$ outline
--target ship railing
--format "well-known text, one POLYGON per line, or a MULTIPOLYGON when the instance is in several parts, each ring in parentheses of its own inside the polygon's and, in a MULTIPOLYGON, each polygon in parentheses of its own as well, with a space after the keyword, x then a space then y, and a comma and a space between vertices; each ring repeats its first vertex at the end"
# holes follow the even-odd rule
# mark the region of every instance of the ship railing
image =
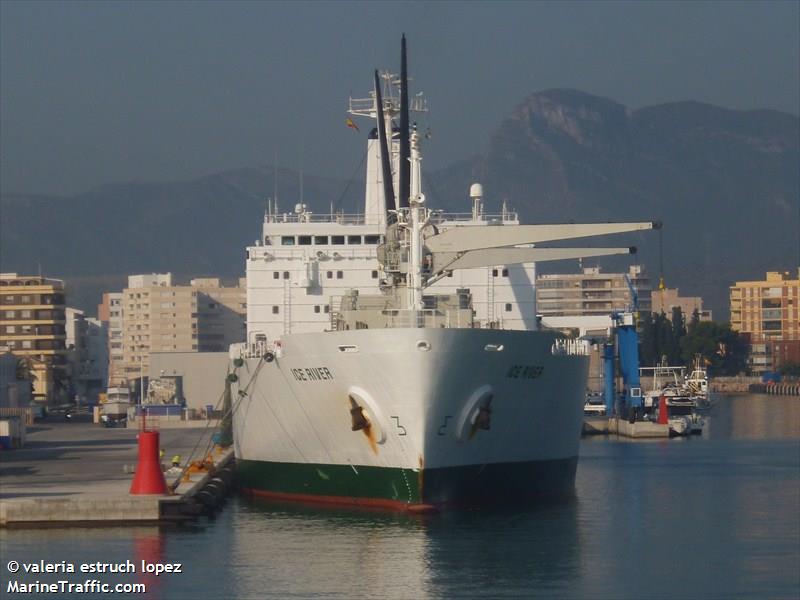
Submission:
MULTIPOLYGON (((472 213, 453 213, 433 211, 431 217, 431 222, 436 225, 442 225, 451 222, 471 222, 475 220, 472 213)), ((511 211, 507 211, 503 213, 482 214, 478 219, 479 222, 494 223, 518 223, 518 213, 511 211)))
POLYGON ((350 214, 338 213, 330 214, 307 212, 302 213, 293 213, 267 214, 265 217, 265 223, 334 223, 348 225, 362 225, 366 223, 366 218, 364 214, 350 214))
MULTIPOLYGON (((291 213, 269 214, 265 215, 265 222, 270 224, 293 223, 332 223, 346 225, 363 225, 367 224, 365 215, 360 213, 353 214, 337 213, 331 214, 307 212, 301 213, 291 213)), ((431 215, 431 222, 436 225, 442 225, 448 223, 471 222, 475 220, 472 213, 468 212, 460 213, 452 213, 440 211, 433 211, 431 215)), ((518 214, 512 210, 504 213, 489 213, 480 215, 478 222, 495 223, 518 223, 518 214)), ((379 223, 371 223, 377 225, 379 223)))
POLYGON ((273 344, 268 342, 265 340, 259 340, 254 342, 242 343, 231 345, 230 350, 230 354, 231 358, 240 358, 244 359, 261 358, 265 356, 267 352, 274 351, 273 344))
POLYGON ((248 256, 253 259, 262 259, 268 262, 274 260, 290 260, 311 258, 320 261, 333 261, 325 264, 333 265, 342 259, 359 258, 375 258, 377 251, 376 246, 370 245, 361 246, 276 246, 260 246, 248 248, 248 256))
MULTIPOLYGON (((349 98, 349 114, 374 118, 376 110, 374 96, 366 98, 349 98)), ((428 111, 426 98, 420 96, 409 97, 409 111, 419 113, 427 112, 428 111)), ((383 98, 384 110, 389 112, 396 113, 400 112, 400 100, 399 96, 388 96, 383 98)))
POLYGON ((555 340, 551 348, 551 354, 563 356, 589 355, 589 345, 587 341, 581 340, 577 340, 562 338, 560 338, 555 340))

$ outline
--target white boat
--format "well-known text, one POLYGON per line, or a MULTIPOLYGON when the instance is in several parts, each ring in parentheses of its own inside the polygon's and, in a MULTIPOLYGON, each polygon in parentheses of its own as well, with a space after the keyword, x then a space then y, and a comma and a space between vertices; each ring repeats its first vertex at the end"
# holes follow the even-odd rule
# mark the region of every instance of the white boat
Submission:
POLYGON ((702 357, 699 355, 695 357, 692 370, 689 375, 685 377, 685 385, 695 404, 695 407, 699 410, 703 410, 711 408, 711 401, 709 396, 707 371, 703 365, 702 361, 702 357))
POLYGON ((685 367, 679 366, 670 366, 664 364, 651 368, 639 368, 642 376, 652 374, 653 382, 651 388, 644 392, 643 402, 645 411, 653 421, 658 420, 658 413, 661 409, 661 398, 664 398, 671 434, 677 436, 698 435, 702 434, 705 424, 705 419, 697 414, 695 398, 690 389, 686 384, 685 367))
POLYGON ((587 393, 584 406, 584 414, 588 416, 602 416, 606 415, 606 409, 605 398, 602 392, 595 392, 591 393, 587 393))
MULTIPOLYGON (((702 434, 705 424, 705 419, 696 412, 695 407, 695 401, 691 396, 686 394, 685 389, 668 386, 661 390, 661 395, 665 398, 669 424, 671 434, 677 436, 698 435, 702 434)), ((661 410, 659 405, 657 410, 661 410)))
POLYGON ((421 187, 421 137, 408 126, 408 111, 426 109, 419 95, 408 101, 404 39, 401 77, 376 72, 374 92, 367 100, 350 100, 350 115, 374 119, 377 127, 369 134, 364 215, 315 215, 299 202, 293 214, 280 214, 275 202, 266 213, 260 241, 247 249, 247 343, 231 346, 235 379, 234 444, 241 489, 274 499, 375 505, 421 511, 444 505, 518 501, 573 494, 588 364, 586 345, 537 328, 533 282, 535 261, 628 252, 627 248, 537 248, 539 242, 654 228, 654 223, 539 225, 519 225, 515 215, 505 210, 495 218, 484 213, 481 186, 471 186, 472 213, 450 216, 428 209, 421 187))

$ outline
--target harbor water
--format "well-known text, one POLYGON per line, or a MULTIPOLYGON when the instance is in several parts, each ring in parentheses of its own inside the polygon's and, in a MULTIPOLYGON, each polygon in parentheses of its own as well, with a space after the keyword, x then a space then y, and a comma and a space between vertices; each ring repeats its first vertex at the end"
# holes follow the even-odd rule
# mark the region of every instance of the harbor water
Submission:
POLYGON ((394 513, 284 506, 236 497, 229 500, 217 518, 178 528, 141 527, 14 530, 0 530, 3 597, 38 594, 8 594, 6 587, 14 576, 18 582, 85 581, 86 574, 8 574, 8 561, 85 564, 97 562, 132 562, 137 572, 90 575, 108 583, 145 583, 147 592, 134 597, 163 599, 234 598, 669 598, 800 598, 800 398, 762 395, 719 396, 707 419, 707 429, 700 438, 646 441, 601 437, 583 439, 574 501, 522 509, 456 511, 414 516, 394 513), (147 564, 180 564, 180 573, 142 573, 142 560, 147 564))

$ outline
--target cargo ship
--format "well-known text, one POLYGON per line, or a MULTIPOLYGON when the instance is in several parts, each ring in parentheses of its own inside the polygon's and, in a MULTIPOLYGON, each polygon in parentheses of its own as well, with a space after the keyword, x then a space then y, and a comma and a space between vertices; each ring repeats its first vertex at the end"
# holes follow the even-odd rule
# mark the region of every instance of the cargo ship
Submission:
POLYGON ((316 215, 302 201, 289 213, 281 213, 275 197, 266 212, 260 239, 247 249, 247 342, 231 346, 234 445, 241 490, 277 500, 373 506, 413 511, 434 510, 445 506, 517 503, 573 495, 583 414, 588 358, 586 345, 540 327, 535 314, 535 262, 632 252, 631 248, 540 248, 549 241, 653 229, 654 223, 523 225, 505 206, 497 216, 485 213, 481 185, 471 185, 471 212, 453 215, 429 209, 422 186, 422 135, 409 122, 409 113, 428 110, 422 95, 409 96, 405 41, 403 37, 400 76, 376 71, 370 97, 350 100, 349 114, 375 122, 367 136, 367 167, 364 212, 357 215, 316 215))

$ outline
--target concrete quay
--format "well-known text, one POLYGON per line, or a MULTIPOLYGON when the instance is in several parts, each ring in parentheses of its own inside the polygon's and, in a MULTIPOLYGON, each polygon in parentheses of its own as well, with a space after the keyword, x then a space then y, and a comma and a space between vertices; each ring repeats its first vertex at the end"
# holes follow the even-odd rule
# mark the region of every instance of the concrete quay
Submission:
POLYGON ((648 421, 638 421, 631 423, 627 420, 614 417, 608 420, 609 433, 631 438, 669 438, 670 434, 669 425, 656 423, 648 421))
POLYGON ((625 419, 621 419, 617 417, 595 416, 584 416, 583 435, 605 435, 612 434, 630 438, 640 439, 653 438, 667 438, 670 436, 669 425, 655 423, 648 421, 639 421, 632 423, 625 419))
MULTIPOLYGON (((193 497, 203 490, 214 475, 206 470, 191 472, 178 482, 179 474, 166 473, 168 486, 176 483, 175 493, 167 496, 133 496, 128 493, 137 460, 137 430, 121 428, 107 428, 91 423, 88 418, 75 417, 71 422, 62 417, 53 416, 37 423, 28 429, 25 448, 0 452, 0 527, 131 524, 171 522, 190 519, 197 515, 201 506, 193 497)), ((164 462, 179 454, 184 464, 188 459, 201 460, 205 458, 214 428, 194 428, 166 429, 160 431, 160 445, 165 451, 164 462)), ((216 450, 211 452, 213 473, 233 462, 233 452, 216 450)))

